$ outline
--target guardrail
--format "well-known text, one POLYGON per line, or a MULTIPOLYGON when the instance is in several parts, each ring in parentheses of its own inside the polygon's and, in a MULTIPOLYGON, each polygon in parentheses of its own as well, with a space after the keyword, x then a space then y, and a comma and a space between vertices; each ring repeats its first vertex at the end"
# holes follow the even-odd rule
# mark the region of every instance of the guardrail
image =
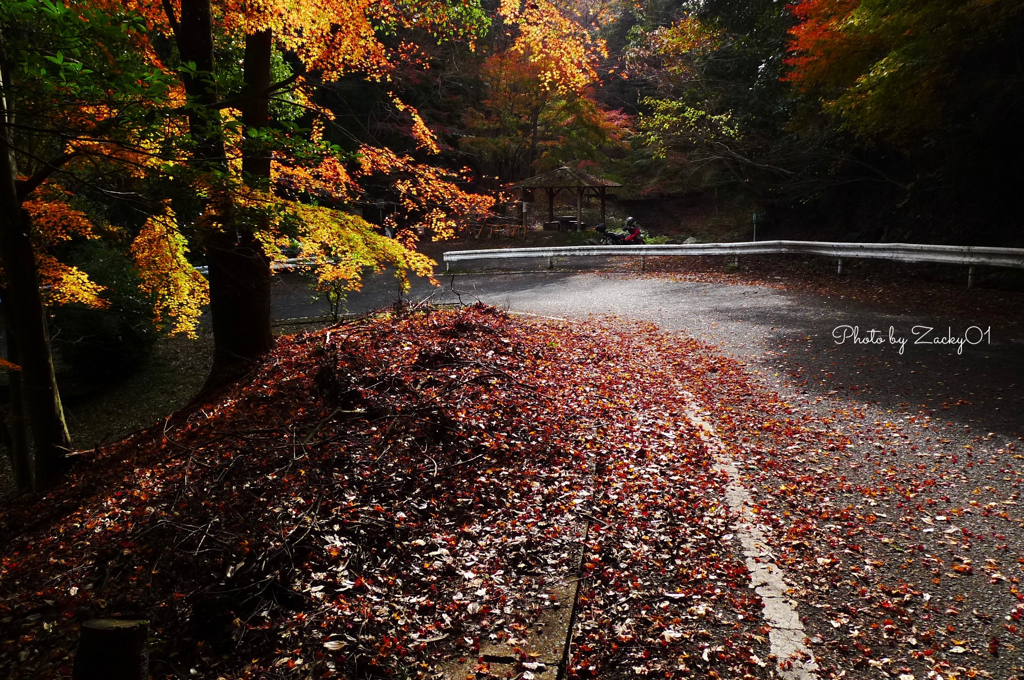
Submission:
MULTIPOLYGON (((314 261, 306 259, 291 258, 283 261, 271 261, 270 266, 271 270, 290 270, 298 268, 302 266, 312 266, 314 261)), ((206 264, 194 267, 193 269, 204 276, 208 276, 209 268, 206 264)))
POLYGON ((445 252, 443 257, 447 270, 451 271, 453 263, 477 260, 495 260, 519 258, 548 258, 548 268, 553 268, 554 258, 588 256, 625 256, 642 257, 642 267, 645 258, 651 256, 762 255, 787 254, 817 255, 837 258, 839 274, 844 259, 880 259, 901 262, 927 262, 969 266, 968 287, 974 285, 974 266, 983 266, 1024 268, 1024 249, 1013 248, 908 244, 821 242, 777 240, 773 241, 698 244, 568 246, 456 251, 445 252))

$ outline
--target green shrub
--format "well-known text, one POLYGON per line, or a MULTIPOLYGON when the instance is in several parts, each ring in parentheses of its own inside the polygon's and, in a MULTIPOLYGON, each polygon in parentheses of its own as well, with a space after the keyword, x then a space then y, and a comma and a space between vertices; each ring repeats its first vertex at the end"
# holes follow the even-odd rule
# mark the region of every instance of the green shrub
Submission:
POLYGON ((158 335, 152 322, 152 300, 140 293, 137 279, 131 261, 113 245, 100 241, 91 241, 78 247, 73 255, 74 263, 87 272, 92 280, 106 288, 102 296, 110 303, 103 309, 93 309, 75 305, 51 308, 52 345, 61 380, 69 394, 88 393, 127 377, 141 366, 148 357, 158 335))
POLYGON ((121 310, 107 310, 76 307, 62 307, 53 310, 53 347, 63 382, 68 382, 71 393, 90 392, 127 377, 140 367, 148 357, 157 335, 149 318, 126 314, 121 310))

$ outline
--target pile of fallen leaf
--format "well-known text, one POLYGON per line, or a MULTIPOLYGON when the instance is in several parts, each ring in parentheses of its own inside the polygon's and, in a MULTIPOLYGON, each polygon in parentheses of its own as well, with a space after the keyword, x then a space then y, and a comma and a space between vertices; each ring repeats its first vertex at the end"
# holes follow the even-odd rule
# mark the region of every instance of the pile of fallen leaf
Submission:
MULTIPOLYGON (((523 322, 489 307, 415 310, 364 319, 282 340, 264 366, 220 400, 81 459, 64 482, 43 498, 7 509, 0 524, 0 673, 10 678, 49 678, 68 674, 81 622, 100 616, 146 617, 151 623, 152 677, 255 678, 436 677, 444 659, 475 658, 483 641, 503 641, 513 648, 565 583, 581 583, 569 674, 582 677, 630 677, 649 674, 704 677, 776 677, 743 561, 731 553, 720 479, 686 421, 667 369, 682 367, 700 348, 663 339, 657 362, 649 351, 650 327, 523 322)), ((537 663, 523 652, 517 672, 526 679, 537 663)))

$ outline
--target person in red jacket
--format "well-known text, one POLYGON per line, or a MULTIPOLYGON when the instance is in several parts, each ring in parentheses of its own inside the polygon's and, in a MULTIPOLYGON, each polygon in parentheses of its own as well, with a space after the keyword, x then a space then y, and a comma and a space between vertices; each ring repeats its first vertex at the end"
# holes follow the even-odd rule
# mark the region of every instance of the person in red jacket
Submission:
POLYGON ((629 244, 642 242, 640 229, 632 215, 626 218, 626 228, 627 234, 623 242, 629 244))

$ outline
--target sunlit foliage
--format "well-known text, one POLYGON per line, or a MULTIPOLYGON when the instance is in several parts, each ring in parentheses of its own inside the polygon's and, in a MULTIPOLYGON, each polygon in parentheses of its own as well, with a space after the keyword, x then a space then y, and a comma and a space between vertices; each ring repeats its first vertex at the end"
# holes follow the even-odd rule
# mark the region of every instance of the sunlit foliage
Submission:
POLYGON ((593 38, 586 28, 568 18, 553 4, 545 0, 531 0, 525 3, 518 0, 502 0, 500 12, 507 22, 515 24, 519 31, 512 48, 538 67, 540 80, 543 86, 563 92, 578 92, 596 80, 597 76, 594 66, 596 58, 608 55, 603 41, 593 38))
MULTIPOLYGON (((322 281, 344 280, 347 287, 356 288, 364 268, 379 270, 391 264, 404 283, 409 273, 427 274, 429 260, 413 252, 416 234, 428 230, 436 239, 451 237, 460 221, 487 213, 494 199, 466 192, 465 178, 374 144, 360 143, 358 154, 348 154, 325 140, 325 127, 334 125, 334 113, 316 101, 320 84, 352 76, 387 84, 397 63, 407 64, 415 44, 385 39, 413 29, 426 31, 435 40, 476 40, 487 25, 477 1, 450 3, 269 1, 256 3, 212 2, 218 49, 224 52, 216 73, 199 74, 192 63, 181 63, 172 42, 180 13, 180 4, 137 0, 127 3, 93 0, 92 5, 111 12, 126 8, 144 15, 147 29, 140 37, 141 51, 153 67, 172 77, 209 78, 222 97, 236 99, 214 113, 194 101, 183 101, 179 81, 174 98, 160 103, 178 109, 170 147, 160 154, 160 169, 193 186, 192 197, 206 206, 178 212, 179 218, 158 209, 132 250, 138 268, 145 268, 148 253, 163 253, 151 276, 144 277, 151 292, 160 291, 157 317, 161 327, 188 331, 206 292, 197 287, 185 254, 185 233, 201 247, 206 235, 228 228, 254 229, 271 260, 281 260, 280 246, 297 242, 307 265, 317 268, 322 281), (242 125, 242 43, 246 35, 271 30, 276 55, 290 54, 290 63, 274 57, 276 83, 272 95, 272 111, 288 112, 269 128, 257 129, 242 125), (364 198, 359 179, 369 177, 389 183, 396 193, 400 214, 390 217, 400 238, 386 242, 377 227, 359 218, 354 204, 364 198), (226 172, 200 173, 188 152, 196 146, 185 130, 183 111, 214 123, 226 146, 226 172), (270 179, 256 182, 243 174, 242 156, 254 149, 273 156, 270 179), (306 130, 294 124, 300 114, 311 123, 306 130), (181 324, 168 323, 174 314, 184 314, 181 324), (194 303, 184 304, 183 295, 196 295, 194 303), (160 285, 156 275, 169 278, 160 285)), ((436 137, 417 111, 394 92, 389 97, 395 114, 410 120, 409 133, 420 152, 436 155, 441 150, 436 137)))
POLYGON ((168 209, 165 213, 150 218, 132 243, 131 251, 138 269, 142 289, 155 297, 154 321, 158 327, 194 336, 202 306, 208 302, 208 285, 204 277, 193 268, 187 259, 188 247, 186 240, 181 234, 172 211, 168 209))

